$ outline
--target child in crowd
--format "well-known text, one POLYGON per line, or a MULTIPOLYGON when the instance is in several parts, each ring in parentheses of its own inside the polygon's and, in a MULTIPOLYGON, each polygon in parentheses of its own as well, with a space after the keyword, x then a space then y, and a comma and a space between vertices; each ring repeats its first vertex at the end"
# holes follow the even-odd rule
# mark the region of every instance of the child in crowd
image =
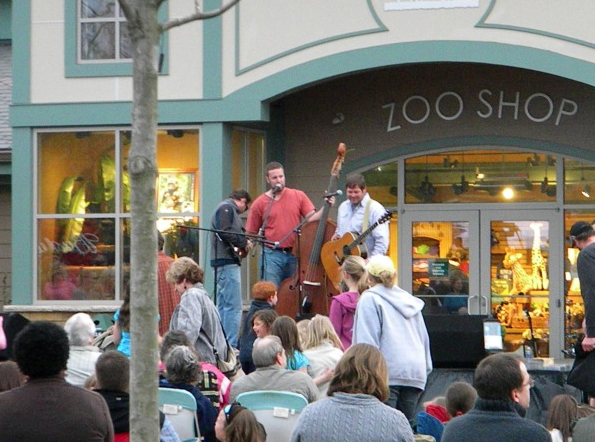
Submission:
POLYGON ((130 288, 128 285, 124 291, 123 302, 120 308, 115 313, 113 317, 114 324, 113 339, 114 344, 117 346, 116 349, 130 358, 131 354, 130 341, 130 288))
POLYGON ((547 419, 547 429, 551 432, 553 442, 571 442, 572 429, 574 421, 577 419, 578 409, 578 404, 575 398, 567 394, 561 394, 556 396, 552 399, 548 408, 547 419))
POLYGON ((346 257, 341 267, 342 282, 341 286, 346 286, 346 291, 331 298, 329 317, 334 328, 342 343, 344 350, 350 347, 352 342, 353 328, 356 307, 360 294, 368 288, 366 265, 365 260, 359 256, 350 255, 346 257))
POLYGON ((448 422, 451 418, 448 413, 446 407, 446 398, 443 396, 437 396, 431 400, 424 403, 424 409, 426 413, 436 418, 442 423, 448 422))
POLYGON ((452 382, 448 388, 445 395, 446 402, 445 406, 450 418, 454 418, 470 411, 474 406, 477 396, 477 392, 473 386, 465 382, 452 382))
POLYGON ((287 359, 287 369, 290 370, 302 371, 306 374, 309 363, 307 358, 303 353, 296 322, 291 317, 285 316, 281 316, 276 319, 271 329, 271 334, 279 337, 285 350, 287 359))
POLYGON ((273 324, 278 317, 278 314, 273 310, 260 310, 255 312, 251 322, 252 324, 252 329, 256 336, 256 338, 262 338, 271 334, 271 329, 273 324))
POLYGON ((301 319, 297 324, 298 332, 301 346, 304 348, 308 338, 308 331, 309 325, 311 321, 310 319, 301 319))
POLYGON ((316 315, 309 323, 306 332, 306 337, 304 345, 304 355, 308 358, 310 365, 309 373, 318 387, 322 397, 326 395, 335 367, 343 355, 343 347, 328 317, 321 315, 316 315))
POLYGON ((274 283, 266 281, 259 281, 252 288, 252 301, 249 309, 242 323, 241 332, 239 342, 239 359, 242 365, 242 369, 246 375, 256 370, 252 361, 252 350, 253 344, 256 338, 256 334, 252 328, 252 322, 255 312, 262 310, 273 310, 277 302, 277 288, 274 283))

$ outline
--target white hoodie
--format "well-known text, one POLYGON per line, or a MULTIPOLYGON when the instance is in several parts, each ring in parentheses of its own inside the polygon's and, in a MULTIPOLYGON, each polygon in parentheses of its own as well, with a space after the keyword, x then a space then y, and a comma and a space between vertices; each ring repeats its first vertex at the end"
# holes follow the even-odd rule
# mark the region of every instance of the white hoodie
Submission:
POLYGON ((429 336, 421 312, 425 303, 395 285, 390 289, 379 284, 363 292, 359 300, 356 311, 353 338, 353 343, 365 343, 378 347, 387 361, 389 376, 389 385, 406 386, 424 389, 427 381, 427 375, 432 371, 429 336))

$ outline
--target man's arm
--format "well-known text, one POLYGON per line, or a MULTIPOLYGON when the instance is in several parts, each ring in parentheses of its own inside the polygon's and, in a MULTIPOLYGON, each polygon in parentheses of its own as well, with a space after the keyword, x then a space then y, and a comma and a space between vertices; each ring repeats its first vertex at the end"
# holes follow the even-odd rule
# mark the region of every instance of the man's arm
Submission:
POLYGON ((202 326, 202 304, 197 298, 198 294, 191 292, 184 295, 181 300, 176 324, 174 324, 174 329, 183 331, 188 337, 193 347, 196 345, 202 326))
POLYGON ((217 230, 223 231, 216 234, 223 240, 233 246, 242 248, 246 246, 248 240, 242 235, 237 235, 237 230, 234 224, 234 220, 236 216, 235 208, 228 204, 222 204, 215 214, 215 222, 213 227, 217 230))
MULTIPOLYGON (((371 233, 371 235, 374 240, 374 249, 371 251, 369 256, 382 255, 386 255, 389 244, 389 223, 388 221, 377 226, 371 233)), ((371 210, 369 226, 378 221, 386 212, 385 208, 379 202, 373 201, 371 210)))

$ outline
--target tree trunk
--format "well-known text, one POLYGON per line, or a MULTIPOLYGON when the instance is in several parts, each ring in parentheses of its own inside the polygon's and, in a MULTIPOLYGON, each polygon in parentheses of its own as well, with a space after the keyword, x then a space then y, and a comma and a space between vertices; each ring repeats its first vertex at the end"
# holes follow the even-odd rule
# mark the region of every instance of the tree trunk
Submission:
POLYGON ((158 20, 158 8, 165 0, 118 0, 126 16, 132 45, 133 84, 132 137, 128 161, 131 191, 131 236, 130 251, 131 329, 130 390, 130 441, 135 442, 159 442, 158 395, 158 373, 157 369, 158 357, 157 244, 155 187, 157 175, 156 154, 159 40, 161 32, 192 21, 207 19, 220 15, 234 6, 240 0, 231 0, 217 10, 205 13, 199 10, 197 2, 195 13, 160 24, 158 20))
POLYGON ((160 31, 157 14, 158 5, 156 1, 144 0, 120 0, 128 19, 133 51, 133 91, 132 140, 128 160, 131 190, 131 276, 131 342, 132 346, 130 388, 130 435, 133 442, 154 442, 159 440, 159 427, 157 394, 158 382, 157 362, 158 334, 156 202, 155 187, 157 172, 156 156, 158 53, 160 31))

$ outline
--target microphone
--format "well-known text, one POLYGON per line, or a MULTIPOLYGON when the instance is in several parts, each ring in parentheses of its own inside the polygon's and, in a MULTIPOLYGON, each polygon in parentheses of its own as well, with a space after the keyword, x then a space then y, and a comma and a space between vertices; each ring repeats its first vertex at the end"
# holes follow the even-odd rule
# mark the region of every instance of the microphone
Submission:
POLYGON ((272 188, 272 191, 273 195, 274 195, 282 190, 283 187, 282 184, 278 183, 272 188))
POLYGON ((323 196, 323 198, 329 198, 335 196, 340 196, 344 193, 342 192, 344 191, 338 190, 337 191, 329 193, 323 196))

